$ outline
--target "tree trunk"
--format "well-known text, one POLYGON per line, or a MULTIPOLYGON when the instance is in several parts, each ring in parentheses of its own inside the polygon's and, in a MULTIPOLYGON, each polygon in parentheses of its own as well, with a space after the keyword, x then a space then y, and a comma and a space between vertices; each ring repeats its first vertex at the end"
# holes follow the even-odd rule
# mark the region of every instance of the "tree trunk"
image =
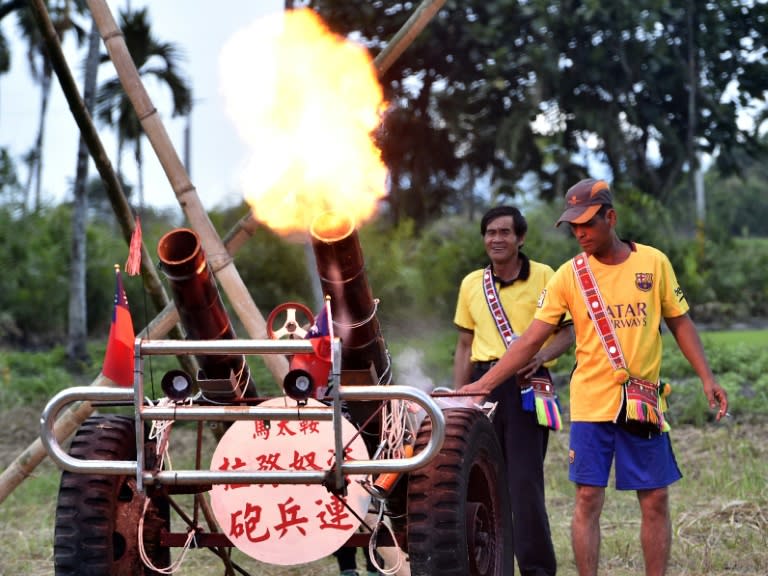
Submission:
MULTIPOLYGON (((67 354, 70 365, 75 366, 89 359, 87 351, 87 306, 86 293, 87 237, 86 233, 88 208, 87 188, 89 155, 85 140, 81 134, 79 141, 76 174, 73 192, 71 257, 69 287, 69 316, 67 354)), ((83 101, 86 109, 90 114, 93 109, 100 54, 100 37, 95 22, 93 22, 89 40, 89 48, 86 62, 83 92, 83 101)))
POLYGON ((52 71, 48 64, 44 64, 44 71, 41 83, 41 91, 40 114, 37 137, 35 143, 36 158, 35 171, 35 185, 34 204, 33 211, 38 212, 42 205, 42 176, 43 152, 45 129, 45 125, 50 95, 50 90, 52 78, 52 71))
POLYGON ((30 199, 32 191, 32 186, 34 182, 34 178, 36 163, 36 153, 34 147, 24 155, 23 160, 27 169, 27 174, 23 189, 22 214, 25 215, 28 213, 30 206, 30 199))
MULTIPOLYGON (((687 178, 689 195, 693 198, 695 183, 696 160, 695 153, 696 119, 696 101, 695 96, 697 80, 696 75, 695 45, 694 26, 694 3, 690 0, 688 0, 687 5, 686 23, 688 39, 688 57, 687 61, 688 75, 688 122, 686 138, 686 142, 688 166, 688 171, 687 178)), ((700 225, 697 219, 695 226, 700 225)), ((696 212, 693 213, 698 216, 696 212)))

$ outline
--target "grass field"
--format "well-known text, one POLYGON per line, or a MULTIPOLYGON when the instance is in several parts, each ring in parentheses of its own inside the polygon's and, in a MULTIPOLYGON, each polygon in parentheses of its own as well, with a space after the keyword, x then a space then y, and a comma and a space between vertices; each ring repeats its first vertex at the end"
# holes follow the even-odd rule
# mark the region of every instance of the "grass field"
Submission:
POLYGON ((705 345, 710 346, 727 346, 737 344, 764 347, 768 346, 768 330, 733 330, 727 331, 702 332, 702 340, 705 345))
MULTIPOLYGON (((737 575, 763 576, 768 573, 768 449, 764 441, 768 434, 768 425, 741 425, 738 421, 724 424, 708 424, 702 427, 681 427, 673 430, 673 440, 684 478, 671 488, 674 537, 670 575, 737 575)), ((0 506, 0 576, 40 576, 53 574, 52 540, 59 472, 47 461, 0 506)), ((601 575, 624 576, 642 573, 642 559, 638 536, 639 526, 638 510, 634 493, 617 492, 609 487, 602 522, 602 546, 601 575)), ((567 429, 552 435, 547 464, 547 494, 550 517, 561 574, 565 576, 576 574, 568 538, 574 487, 567 481, 567 429)), ((236 553, 236 558, 253 574, 272 576, 329 576, 336 573, 334 561, 329 559, 298 567, 289 568, 261 565, 236 553)), ((191 551, 178 574, 202 576, 224 573, 221 564, 206 551, 191 551)), ((12 453, 4 443, 2 466, 6 466, 12 453)), ((32 411, 23 411, 29 423, 32 411)))
MULTIPOLYGON (((768 573, 768 445, 768 420, 761 415, 746 414, 744 418, 738 416, 718 424, 704 418, 699 425, 675 425, 672 432, 673 443, 684 478, 670 488, 674 537, 669 574, 675 576, 735 575, 764 576, 768 573)), ((45 460, 0 506, 0 576, 40 576, 53 574, 53 529, 60 472, 45 460)), ((603 537, 600 574, 607 576, 629 576, 643 573, 639 536, 638 507, 634 493, 617 492, 609 487, 601 525, 603 537)), ((0 393, 0 419, 4 432, 0 439, 0 470, 4 468, 36 438, 40 411, 52 392, 41 383, 32 395, 15 390, 17 383, 12 369, 4 372, 0 393)), ((567 421, 566 429, 551 436, 546 468, 548 506, 561 576, 576 575, 570 546, 569 530, 574 489, 567 479, 567 421)), ((704 345, 715 354, 728 355, 728 348, 747 345, 762 358, 767 355, 768 331, 736 331, 728 333, 703 333, 704 345)), ((337 573, 334 560, 329 558, 307 565, 289 568, 258 564, 236 552, 235 557, 249 573, 270 576, 330 576, 337 573)), ((178 574, 197 576, 224 574, 223 566, 208 552, 196 549, 188 554, 178 574)), ((57 371, 58 387, 62 383, 57 371)))

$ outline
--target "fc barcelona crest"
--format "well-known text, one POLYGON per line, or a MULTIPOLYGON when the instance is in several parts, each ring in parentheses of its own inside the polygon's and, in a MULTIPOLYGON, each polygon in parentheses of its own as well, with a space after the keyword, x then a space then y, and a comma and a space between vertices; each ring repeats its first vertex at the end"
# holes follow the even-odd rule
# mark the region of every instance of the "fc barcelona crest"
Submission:
POLYGON ((653 285, 653 273, 635 273, 635 281, 636 287, 640 290, 645 292, 650 291, 653 285))

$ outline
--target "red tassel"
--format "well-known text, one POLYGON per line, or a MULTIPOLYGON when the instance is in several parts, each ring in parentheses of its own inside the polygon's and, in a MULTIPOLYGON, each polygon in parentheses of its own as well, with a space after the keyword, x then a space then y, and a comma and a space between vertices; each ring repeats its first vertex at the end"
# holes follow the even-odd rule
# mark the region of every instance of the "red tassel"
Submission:
POLYGON ((128 275, 133 276, 140 274, 142 244, 142 234, 140 220, 138 214, 136 217, 134 229, 132 233, 129 248, 129 254, 125 266, 125 270, 128 275))

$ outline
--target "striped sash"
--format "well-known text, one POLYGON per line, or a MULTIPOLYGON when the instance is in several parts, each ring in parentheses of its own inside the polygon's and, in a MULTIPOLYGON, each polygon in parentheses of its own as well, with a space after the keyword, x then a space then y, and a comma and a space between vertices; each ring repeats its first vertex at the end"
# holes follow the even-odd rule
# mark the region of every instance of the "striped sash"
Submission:
MULTIPOLYGON (((542 367, 540 371, 528 381, 521 385, 521 404, 524 411, 536 413, 537 423, 554 430, 558 430, 562 427, 560 410, 553 384, 547 369, 542 367)), ((496 288, 490 264, 483 272, 483 287, 486 301, 500 336, 507 349, 518 337, 514 332, 502 305, 496 288)))

